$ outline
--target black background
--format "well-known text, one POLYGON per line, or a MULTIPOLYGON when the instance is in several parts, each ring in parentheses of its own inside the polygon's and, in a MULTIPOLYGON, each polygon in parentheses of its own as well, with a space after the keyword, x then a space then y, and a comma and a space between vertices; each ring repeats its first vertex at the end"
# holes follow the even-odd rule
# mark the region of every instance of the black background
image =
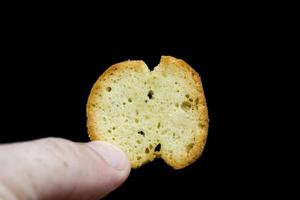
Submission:
MULTIPOLYGON (((208 141, 202 157, 196 162, 185 169, 174 171, 160 160, 148 164, 137 170, 133 170, 129 178, 119 189, 108 195, 105 199, 134 199, 153 198, 158 199, 163 196, 173 199, 192 198, 197 197, 205 199, 220 195, 232 197, 258 189, 254 185, 251 189, 245 184, 245 180, 254 179, 247 169, 254 164, 244 159, 251 149, 247 149, 250 142, 246 136, 252 133, 247 123, 253 108, 246 103, 255 98, 245 95, 252 92, 254 83, 249 84, 248 80, 253 80, 253 75, 258 73, 260 68, 250 67, 251 61, 247 54, 251 49, 240 48, 249 46, 252 41, 243 37, 244 30, 242 26, 237 31, 225 22, 220 25, 219 21, 202 22, 196 12, 187 19, 177 20, 170 16, 156 23, 151 21, 137 22, 126 21, 118 23, 103 20, 89 26, 75 26, 69 29, 70 22, 58 26, 49 19, 40 22, 36 21, 28 24, 26 20, 20 19, 13 25, 13 29, 7 29, 3 47, 4 52, 1 63, 1 104, 2 128, 0 140, 2 143, 28 140, 45 137, 60 137, 79 142, 88 142, 85 107, 91 87, 101 73, 112 64, 130 59, 144 60, 151 68, 158 64, 161 55, 169 55, 183 59, 196 69, 201 76, 208 104, 210 123, 208 141), (153 23, 158 25, 149 26, 153 23)), ((251 57, 255 59, 259 56, 252 52, 251 57)))

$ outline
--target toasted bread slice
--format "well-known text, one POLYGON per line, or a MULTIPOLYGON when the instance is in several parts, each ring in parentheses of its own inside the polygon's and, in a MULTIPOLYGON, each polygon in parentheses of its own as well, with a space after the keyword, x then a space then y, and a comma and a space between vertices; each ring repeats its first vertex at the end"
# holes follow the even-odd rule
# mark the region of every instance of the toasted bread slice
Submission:
POLYGON ((146 163, 159 157, 175 169, 180 169, 185 167, 194 162, 201 154, 205 145, 208 131, 208 113, 202 84, 198 73, 184 61, 170 56, 162 56, 159 64, 152 72, 143 61, 127 61, 116 64, 110 67, 101 75, 92 88, 87 105, 87 123, 89 135, 92 140, 103 140, 114 144, 126 152, 131 162, 132 168, 137 168, 146 163))

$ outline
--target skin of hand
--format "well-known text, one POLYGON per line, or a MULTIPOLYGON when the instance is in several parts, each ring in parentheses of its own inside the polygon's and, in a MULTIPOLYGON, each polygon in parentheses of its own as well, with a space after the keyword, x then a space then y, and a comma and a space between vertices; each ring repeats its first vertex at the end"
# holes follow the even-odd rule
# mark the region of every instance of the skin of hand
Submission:
POLYGON ((86 143, 76 143, 68 140, 57 138, 47 138, 32 141, 0 145, 0 199, 18 200, 29 199, 33 200, 62 199, 100 199, 121 185, 127 178, 130 172, 131 167, 127 157, 124 152, 109 143, 97 141, 86 143))

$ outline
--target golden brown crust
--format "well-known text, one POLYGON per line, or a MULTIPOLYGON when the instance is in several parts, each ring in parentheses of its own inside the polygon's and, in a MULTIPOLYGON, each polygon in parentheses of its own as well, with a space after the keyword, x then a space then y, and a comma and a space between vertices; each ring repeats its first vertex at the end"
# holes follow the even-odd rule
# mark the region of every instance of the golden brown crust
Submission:
POLYGON ((168 158, 163 158, 165 161, 175 169, 181 169, 191 164, 197 160, 201 155, 204 149, 206 143, 208 131, 208 126, 209 122, 207 106, 203 88, 200 76, 199 75, 191 66, 184 61, 170 56, 162 56, 160 63, 161 66, 167 66, 170 64, 172 64, 185 70, 190 73, 197 87, 199 103, 198 105, 199 115, 202 116, 200 122, 202 129, 201 133, 199 133, 199 137, 197 138, 196 139, 194 147, 191 149, 186 159, 179 161, 172 160, 168 158), (200 107, 202 103, 202 108, 200 108, 200 107))
MULTIPOLYGON (((193 94, 197 97, 199 101, 197 108, 200 117, 199 122, 199 126, 201 126, 201 131, 195 139, 195 144, 189 152, 187 157, 179 160, 174 160, 167 157, 162 156, 166 163, 167 163, 175 169, 180 169, 185 167, 196 161, 202 153, 206 142, 208 131, 208 112, 204 93, 200 76, 193 68, 184 61, 170 56, 162 56, 160 61, 159 68, 165 68, 169 65, 173 65, 184 71, 190 75, 195 83, 197 93, 193 94)), ((122 71, 131 68, 134 70, 139 70, 150 71, 146 65, 143 61, 126 61, 111 66, 100 76, 94 85, 89 96, 87 106, 87 119, 88 117, 87 125, 89 136, 91 140, 101 140, 101 133, 97 132, 94 125, 95 119, 92 111, 91 110, 91 105, 93 105, 98 97, 97 94, 101 93, 105 88, 105 81, 116 73, 122 73, 122 71)), ((132 163, 132 167, 135 168, 154 159, 156 155, 147 161, 143 163, 132 163)))
POLYGON ((91 110, 90 111, 90 106, 95 103, 97 96, 96 94, 101 92, 105 89, 103 84, 109 77, 114 75, 114 73, 122 73, 122 71, 127 69, 127 67, 129 67, 135 70, 141 70, 143 67, 140 66, 146 66, 146 64, 142 61, 132 61, 128 60, 130 61, 126 61, 115 64, 111 66, 102 74, 100 76, 93 86, 89 96, 88 99, 86 113, 87 111, 87 125, 89 137, 92 140, 100 140, 99 135, 100 137, 101 133, 97 133, 93 124, 94 124, 95 121, 94 116, 91 110))

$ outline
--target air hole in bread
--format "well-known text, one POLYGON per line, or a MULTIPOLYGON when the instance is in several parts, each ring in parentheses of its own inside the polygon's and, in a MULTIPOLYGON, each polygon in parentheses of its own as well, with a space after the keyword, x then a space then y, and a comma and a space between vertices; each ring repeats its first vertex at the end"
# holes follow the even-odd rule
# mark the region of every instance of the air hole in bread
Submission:
POLYGON ((146 155, 147 154, 150 152, 149 148, 146 148, 145 151, 146 155))
POLYGON ((109 128, 108 132, 111 133, 111 130, 109 128))
POLYGON ((189 98, 189 94, 186 94, 185 97, 188 98, 189 98))
POLYGON ((135 119, 135 123, 138 123, 139 121, 136 117, 135 119))
POLYGON ((107 87, 106 90, 109 92, 111 92, 112 88, 111 87, 107 87))
POLYGON ((124 107, 126 104, 124 101, 123 103, 124 107))
POLYGON ((142 131, 138 131, 138 134, 145 136, 145 133, 142 131))
POLYGON ((160 121, 157 126, 157 128, 160 128, 161 124, 160 121))
POLYGON ((152 144, 150 144, 149 147, 151 150, 153 148, 152 144))
POLYGON ((186 111, 190 109, 191 107, 191 103, 186 101, 184 101, 183 103, 182 101, 181 108, 185 111, 186 111))
POLYGON ((145 103, 149 102, 147 101, 149 100, 145 100, 145 103))
POLYGON ((186 150, 187 148, 187 152, 188 152, 194 147, 194 143, 189 143, 191 144, 187 145, 186 150))
POLYGON ((113 140, 115 140, 114 136, 112 139, 113 140))
POLYGON ((136 141, 138 142, 136 143, 141 144, 141 141, 139 140, 136 141))
POLYGON ((159 152, 161 148, 161 144, 159 143, 155 148, 154 150, 155 152, 159 152))
POLYGON ((139 156, 138 155, 137 160, 140 160, 141 158, 141 156, 139 156))
POLYGON ((179 93, 181 91, 177 90, 175 91, 179 93))
POLYGON ((198 127, 202 129, 205 127, 205 124, 199 123, 198 122, 198 127))
POLYGON ((139 115, 139 111, 137 109, 136 111, 136 115, 139 115))
POLYGON ((178 107, 179 107, 179 103, 175 103, 175 106, 178 107))
POLYGON ((197 106, 199 102, 199 98, 196 98, 195 103, 197 106))
POLYGON ((131 104, 132 100, 131 98, 130 98, 128 98, 128 102, 130 102, 131 104))
POLYGON ((191 98, 188 100, 191 102, 193 102, 193 99, 191 98))
POLYGON ((150 90, 147 95, 149 99, 152 99, 154 94, 155 93, 151 90, 150 90))
POLYGON ((114 130, 117 128, 115 127, 111 128, 114 130))
POLYGON ((181 138, 180 135, 177 134, 176 137, 176 139, 175 136, 173 138, 178 140, 181 138))

